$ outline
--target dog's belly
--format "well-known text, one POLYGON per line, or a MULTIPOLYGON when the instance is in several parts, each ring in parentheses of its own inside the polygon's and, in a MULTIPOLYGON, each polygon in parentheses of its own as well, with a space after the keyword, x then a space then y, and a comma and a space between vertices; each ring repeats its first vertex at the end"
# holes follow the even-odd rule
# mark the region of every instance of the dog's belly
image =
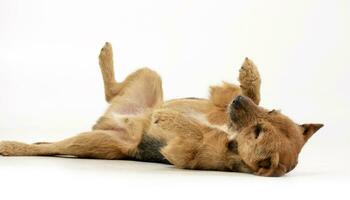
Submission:
MULTIPOLYGON (((184 99, 172 100, 164 103, 162 107, 168 109, 175 110, 185 115, 191 119, 196 121, 200 124, 207 127, 218 130, 222 132, 229 133, 228 128, 226 124, 217 124, 209 122, 207 114, 211 112, 214 107, 210 103, 207 99, 186 98, 188 99, 184 99)), ((136 148, 135 154, 131 156, 134 159, 139 161, 171 164, 162 154, 160 150, 168 144, 166 143, 174 137, 170 134, 168 134, 158 131, 157 128, 153 129, 151 124, 151 127, 146 129, 144 134, 140 133, 142 135, 139 143, 136 148)), ((128 130, 126 125, 131 122, 136 123, 136 121, 130 119, 136 119, 141 113, 131 113, 133 114, 118 113, 116 112, 111 114, 112 123, 114 128, 122 127, 123 129, 128 130), (127 124, 126 119, 129 119, 127 124)))

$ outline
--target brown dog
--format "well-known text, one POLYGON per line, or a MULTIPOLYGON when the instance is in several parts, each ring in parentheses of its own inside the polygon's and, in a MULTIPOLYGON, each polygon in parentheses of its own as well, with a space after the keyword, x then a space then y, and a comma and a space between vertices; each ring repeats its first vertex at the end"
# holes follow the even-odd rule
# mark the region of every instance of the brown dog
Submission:
POLYGON ((106 99, 110 104, 109 108, 93 127, 92 131, 82 133, 74 137, 53 143, 42 142, 31 144, 9 141, 0 141, 0 154, 6 156, 46 156, 71 155, 82 158, 117 159, 131 159, 150 162, 170 163, 180 168, 232 171, 251 173, 266 176, 280 176, 290 171, 296 166, 299 152, 305 143, 323 124, 309 124, 299 125, 275 110, 269 111, 258 106, 260 99, 260 86, 261 80, 257 69, 253 62, 246 58, 240 70, 239 79, 241 86, 224 83, 220 86, 211 87, 209 99, 188 98, 163 101, 161 80, 157 73, 147 68, 141 69, 131 74, 122 82, 116 82, 114 76, 112 46, 107 42, 99 55, 100 66, 103 76, 106 99))

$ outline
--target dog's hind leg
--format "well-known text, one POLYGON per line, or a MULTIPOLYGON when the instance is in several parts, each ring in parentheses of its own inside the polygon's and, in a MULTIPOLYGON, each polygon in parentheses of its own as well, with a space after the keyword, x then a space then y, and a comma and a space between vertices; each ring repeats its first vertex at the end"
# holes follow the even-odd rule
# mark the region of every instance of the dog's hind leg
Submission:
POLYGON ((106 42, 102 49, 101 50, 99 56, 99 65, 101 70, 104 83, 105 97, 107 102, 110 102, 111 99, 119 93, 122 87, 122 84, 116 82, 115 78, 113 62, 113 52, 112 47, 110 43, 106 42))
POLYGON ((82 133, 76 136, 58 142, 50 143, 40 143, 28 144, 12 141, 4 141, 0 142, 0 155, 7 156, 46 156, 69 155, 81 158, 113 159, 121 159, 127 157, 128 155, 136 146, 138 139, 129 137, 124 133, 116 131, 107 131, 99 130, 90 132, 82 133))
POLYGON ((128 123, 131 124, 141 124, 136 120, 132 120, 139 117, 143 118, 147 118, 155 107, 159 107, 163 101, 162 82, 160 76, 154 71, 148 68, 142 68, 132 73, 126 77, 124 81, 117 83, 114 78, 112 67, 112 49, 110 44, 106 43, 100 54, 100 64, 105 84, 106 98, 110 105, 105 113, 97 122, 93 127, 94 130, 114 130, 116 126, 122 126, 126 121, 130 122, 135 121, 135 123, 128 123))
POLYGON ((153 107, 158 104, 162 102, 163 98, 161 78, 156 72, 147 68, 142 68, 134 72, 127 76, 125 80, 121 82, 117 82, 115 79, 113 67, 113 54, 112 45, 107 42, 101 50, 99 57, 99 62, 104 82, 105 94, 106 100, 111 104, 115 103, 114 99, 117 97, 133 101, 137 100, 140 103, 144 103, 148 107, 153 107))
POLYGON ((250 98, 251 99, 258 105, 260 101, 260 92, 261 80, 260 75, 257 68, 253 62, 250 59, 246 58, 240 70, 239 77, 240 85, 242 92, 242 94, 250 98))

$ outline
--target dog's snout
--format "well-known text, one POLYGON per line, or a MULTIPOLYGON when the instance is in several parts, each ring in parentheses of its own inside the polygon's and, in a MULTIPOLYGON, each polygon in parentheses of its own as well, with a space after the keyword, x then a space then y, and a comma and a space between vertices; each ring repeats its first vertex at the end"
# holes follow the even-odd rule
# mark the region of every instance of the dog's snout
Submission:
POLYGON ((235 108, 239 108, 241 106, 242 102, 243 100, 244 102, 244 97, 240 95, 236 97, 233 101, 231 105, 232 106, 235 108))

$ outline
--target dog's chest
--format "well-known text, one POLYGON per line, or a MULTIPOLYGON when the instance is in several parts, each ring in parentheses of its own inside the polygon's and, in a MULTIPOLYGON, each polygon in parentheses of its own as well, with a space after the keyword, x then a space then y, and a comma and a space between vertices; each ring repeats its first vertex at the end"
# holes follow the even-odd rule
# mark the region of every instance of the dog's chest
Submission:
POLYGON ((219 124, 213 123, 209 121, 208 116, 202 113, 196 112, 189 112, 188 111, 187 116, 194 120, 198 123, 204 126, 206 126, 210 128, 217 129, 224 132, 228 132, 228 126, 225 124, 219 124))
POLYGON ((217 123, 211 122, 206 114, 198 112, 193 112, 193 111, 187 113, 187 116, 203 126, 205 126, 211 129, 214 129, 227 134, 230 139, 233 139, 236 135, 236 131, 231 130, 227 124, 228 123, 217 123))

